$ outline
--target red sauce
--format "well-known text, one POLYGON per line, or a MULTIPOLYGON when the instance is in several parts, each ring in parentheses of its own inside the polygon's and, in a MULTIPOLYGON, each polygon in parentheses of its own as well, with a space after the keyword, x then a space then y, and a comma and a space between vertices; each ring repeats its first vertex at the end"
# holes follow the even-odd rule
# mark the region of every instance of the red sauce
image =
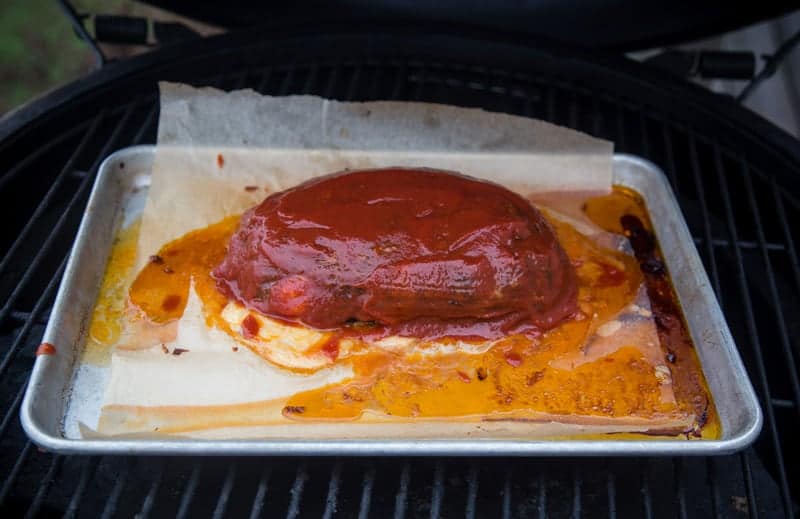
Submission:
POLYGON ((242 335, 247 339, 251 339, 257 336, 260 328, 258 321, 253 316, 248 314, 243 320, 241 324, 242 331, 242 335))
POLYGON ((226 258, 213 272, 220 292, 263 314, 320 329, 335 329, 354 322, 371 322, 372 326, 356 326, 359 335, 400 335, 426 338, 455 337, 498 338, 514 333, 534 335, 561 322, 576 311, 577 286, 575 270, 547 222, 527 200, 500 186, 441 171, 408 169, 385 169, 342 173, 316 179, 270 197, 243 215, 238 231, 232 236, 226 258))
POLYGON ((175 294, 171 294, 166 296, 163 300, 161 304, 161 308, 165 311, 169 312, 178 308, 181 304, 182 300, 181 296, 175 294))
POLYGON ((55 347, 51 343, 43 342, 37 348, 35 354, 36 356, 45 355, 55 355, 56 351, 55 347))
POLYGON ((522 363, 522 357, 517 353, 513 352, 509 352, 505 354, 505 359, 508 364, 513 367, 519 367, 522 363))
POLYGON ((597 286, 604 287, 617 286, 622 284, 627 280, 627 276, 624 270, 617 269, 616 267, 603 263, 599 264, 603 270, 597 281, 597 286))
POLYGON ((340 350, 339 337, 334 337, 326 342, 321 348, 321 352, 333 362, 337 360, 340 350))
POLYGON ((688 435, 699 437, 703 426, 711 419, 715 409, 706 389, 703 376, 695 356, 693 343, 666 270, 661 252, 657 246, 655 237, 650 230, 649 222, 643 221, 635 215, 627 214, 620 217, 620 223, 634 250, 635 255, 645 276, 647 291, 655 318, 659 340, 666 350, 665 360, 674 367, 671 370, 676 398, 686 407, 694 410, 698 418, 693 428, 684 432, 688 435))

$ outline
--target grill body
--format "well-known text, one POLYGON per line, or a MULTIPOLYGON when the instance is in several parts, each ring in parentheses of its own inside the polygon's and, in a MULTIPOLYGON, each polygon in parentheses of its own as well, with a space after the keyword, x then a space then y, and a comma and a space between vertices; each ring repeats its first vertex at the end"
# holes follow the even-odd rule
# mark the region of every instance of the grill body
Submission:
POLYGON ((149 516, 430 517, 632 516, 639 517, 781 517, 796 514, 800 476, 795 436, 800 432, 800 385, 798 381, 800 282, 798 243, 800 144, 734 103, 636 64, 545 43, 466 30, 418 27, 413 31, 389 26, 324 26, 262 29, 182 45, 114 65, 32 104, 0 123, 0 252, 0 468, 0 507, 13 515, 149 516), (101 160, 117 148, 155 141, 158 79, 231 89, 248 88, 274 95, 307 93, 345 100, 393 99, 448 103, 536 117, 615 141, 617 151, 645 156, 663 168, 671 181, 766 414, 764 429, 756 445, 739 454, 717 458, 537 459, 283 459, 66 457, 40 451, 27 440, 19 424, 18 409, 52 301, 92 183, 101 160))

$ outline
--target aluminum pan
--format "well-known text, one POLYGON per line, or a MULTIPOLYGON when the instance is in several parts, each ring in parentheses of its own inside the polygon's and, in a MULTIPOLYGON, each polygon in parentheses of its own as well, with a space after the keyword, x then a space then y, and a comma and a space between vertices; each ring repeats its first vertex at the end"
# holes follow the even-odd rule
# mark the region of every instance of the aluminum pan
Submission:
POLYGON ((614 183, 632 188, 644 196, 661 248, 668 253, 665 258, 722 423, 723 437, 717 440, 684 441, 669 439, 634 440, 494 440, 490 438, 431 440, 230 440, 156 439, 74 439, 65 437, 63 421, 67 403, 73 390, 73 377, 108 255, 117 229, 137 202, 132 194, 148 184, 155 146, 138 146, 121 150, 108 157, 102 164, 73 247, 43 340, 58 346, 58 355, 37 357, 21 409, 21 423, 33 442, 45 449, 66 454, 219 455, 288 455, 311 456, 339 455, 552 456, 605 455, 723 455, 745 448, 756 439, 762 425, 762 414, 752 387, 675 198, 661 170, 651 162, 629 155, 614 155, 614 183))

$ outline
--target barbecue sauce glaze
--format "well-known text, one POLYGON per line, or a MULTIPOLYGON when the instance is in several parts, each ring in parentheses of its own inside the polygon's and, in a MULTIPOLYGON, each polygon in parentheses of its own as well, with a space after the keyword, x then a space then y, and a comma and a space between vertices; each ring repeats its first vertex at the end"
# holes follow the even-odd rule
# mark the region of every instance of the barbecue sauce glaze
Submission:
POLYGON ((338 173, 272 195, 243 215, 238 230, 232 235, 224 261, 212 272, 221 293, 264 315, 321 329, 337 329, 360 322, 360 334, 374 337, 396 335, 422 338, 450 337, 496 339, 513 334, 538 335, 577 312, 577 284, 575 270, 546 220, 527 200, 501 186, 442 171, 398 168, 338 173))

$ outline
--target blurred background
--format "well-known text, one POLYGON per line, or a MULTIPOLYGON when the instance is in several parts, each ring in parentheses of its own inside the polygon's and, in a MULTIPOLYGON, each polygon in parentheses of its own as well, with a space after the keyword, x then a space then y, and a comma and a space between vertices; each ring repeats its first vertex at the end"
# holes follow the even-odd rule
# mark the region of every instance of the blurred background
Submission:
MULTIPOLYGON (((0 0, 0 92, 0 116, 34 98, 87 74, 97 67, 92 49, 77 36, 69 19, 58 2, 54 0, 0 0)), ((207 24, 197 23, 167 11, 129 0, 75 0, 70 3, 78 13, 107 14, 141 17, 166 21, 178 20, 205 36, 221 31, 207 24)), ((129 55, 147 51, 150 47, 100 44, 109 57, 122 60, 129 55)), ((87 26, 92 27, 92 19, 86 19, 87 26)))
MULTIPOLYGON (((54 0, 2 0, 0 6, 0 116, 36 97, 89 73, 97 64, 91 48, 78 37, 61 3, 54 0)), ((195 12, 209 23, 200 22, 168 10, 129 0, 76 0, 70 3, 77 13, 86 14, 82 20, 89 33, 94 35, 94 15, 120 15, 164 22, 179 22, 199 35, 206 36, 225 31, 222 27, 237 27, 247 23, 246 16, 237 18, 218 9, 208 14, 213 3, 172 1, 152 2, 179 12, 195 12)), ((793 44, 772 77, 761 84, 744 100, 744 104, 795 136, 800 136, 800 53, 793 44)), ((768 63, 761 57, 771 54, 800 30, 800 12, 796 12, 701 40, 680 43, 668 49, 741 50, 752 52, 756 57, 756 72, 768 63)), ((101 42, 100 47, 110 60, 123 59, 133 54, 150 50, 152 46, 132 45, 114 45, 101 42)), ((714 91, 737 96, 746 85, 746 80, 706 80, 694 78, 714 91)), ((644 60, 664 51, 663 46, 627 54, 634 59, 644 60)), ((413 2, 387 1, 381 3, 403 16, 413 2)), ((346 8, 364 10, 363 1, 343 2, 346 8)), ((467 3, 478 13, 487 7, 475 1, 467 3)), ((453 16, 453 11, 446 11, 448 1, 441 6, 443 16, 453 16)), ((275 14, 283 15, 288 8, 275 6, 275 14)), ((312 1, 305 3, 307 8, 321 8, 312 1)), ((231 7, 242 7, 242 2, 233 1, 231 7)), ((224 10, 230 13, 241 12, 232 8, 224 10)), ((575 28, 576 35, 584 28, 575 28)), ((537 2, 528 2, 528 8, 537 2)))
MULTIPOLYGON (((57 3, 51 0, 5 0, 0 3, 0 78, 0 115, 40 94, 84 75, 92 70, 94 61, 91 50, 76 37, 69 20, 62 13, 57 3)), ((75 3, 89 11, 135 12, 137 6, 132 2, 122 0, 83 0, 75 3)))

